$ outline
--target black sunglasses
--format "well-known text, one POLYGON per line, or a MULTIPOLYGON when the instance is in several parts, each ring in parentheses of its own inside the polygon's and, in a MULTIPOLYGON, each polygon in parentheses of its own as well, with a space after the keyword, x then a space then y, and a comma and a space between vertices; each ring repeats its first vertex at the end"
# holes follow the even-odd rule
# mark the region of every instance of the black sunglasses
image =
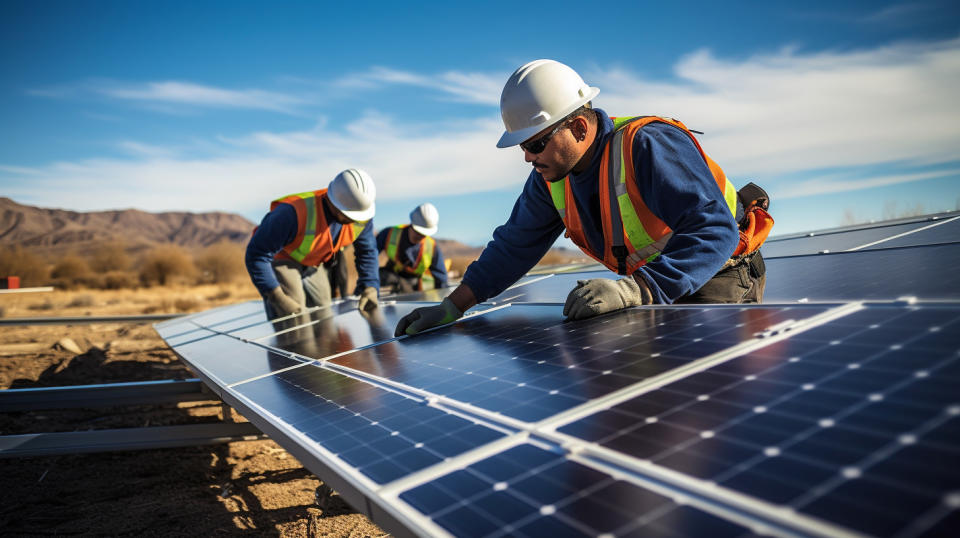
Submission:
POLYGON ((532 154, 538 154, 543 151, 551 138, 564 127, 568 124, 568 120, 566 117, 563 121, 559 122, 553 130, 545 135, 535 140, 524 142, 518 145, 524 150, 532 154))

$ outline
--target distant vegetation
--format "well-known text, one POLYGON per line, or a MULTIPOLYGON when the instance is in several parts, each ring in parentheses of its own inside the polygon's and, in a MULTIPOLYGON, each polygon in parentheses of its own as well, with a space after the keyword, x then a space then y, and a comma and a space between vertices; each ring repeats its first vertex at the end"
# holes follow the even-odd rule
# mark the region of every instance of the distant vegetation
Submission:
POLYGON ((21 277, 21 286, 27 287, 51 285, 61 289, 119 289, 169 285, 212 284, 227 283, 246 277, 244 262, 244 244, 223 241, 204 248, 190 249, 171 244, 161 244, 132 256, 122 244, 115 242, 106 243, 81 251, 72 251, 57 257, 42 257, 21 246, 6 246, 0 259, 0 275, 13 275, 21 277))

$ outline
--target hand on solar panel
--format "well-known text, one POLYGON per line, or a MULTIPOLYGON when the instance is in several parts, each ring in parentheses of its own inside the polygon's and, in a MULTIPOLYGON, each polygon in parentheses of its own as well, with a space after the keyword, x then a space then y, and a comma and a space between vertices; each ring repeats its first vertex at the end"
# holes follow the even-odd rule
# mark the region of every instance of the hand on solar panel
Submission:
POLYGON ((642 286, 633 278, 626 278, 614 281, 614 280, 600 278, 588 280, 578 280, 577 286, 569 293, 564 306, 563 313, 570 320, 583 319, 629 307, 652 303, 652 296, 647 286, 642 286))
POLYGON ((368 312, 378 307, 378 291, 375 287, 369 286, 362 291, 358 304, 358 309, 363 312, 368 312))
POLYGON ((440 304, 428 307, 418 308, 400 319, 396 328, 394 336, 411 335, 418 333, 427 329, 455 321, 464 315, 451 300, 448 296, 440 304))
POLYGON ((269 292, 268 299, 278 315, 281 317, 299 312, 304 307, 301 304, 282 291, 281 287, 278 286, 269 292))

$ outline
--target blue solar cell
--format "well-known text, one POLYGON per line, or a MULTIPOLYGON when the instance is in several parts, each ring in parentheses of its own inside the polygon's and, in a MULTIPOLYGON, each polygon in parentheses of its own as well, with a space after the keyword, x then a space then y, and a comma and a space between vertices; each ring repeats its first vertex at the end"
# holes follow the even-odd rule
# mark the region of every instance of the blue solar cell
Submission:
POLYGON ((576 285, 578 280, 585 280, 597 278, 619 279, 619 275, 607 270, 591 271, 555 274, 551 276, 531 277, 508 289, 493 298, 488 299, 487 303, 494 304, 527 302, 548 303, 564 303, 569 293, 576 285))
POLYGON ((927 222, 925 228, 905 236, 885 241, 876 247, 888 248, 941 243, 956 242, 960 239, 960 218, 954 217, 948 220, 947 219, 931 222, 927 222))
MULTIPOLYGON (((929 221, 923 221, 891 225, 880 225, 873 227, 855 230, 815 233, 811 236, 805 236, 786 239, 768 241, 762 246, 761 251, 766 259, 777 257, 810 254, 815 254, 826 250, 832 252, 839 252, 859 247, 904 233, 919 229, 929 225, 929 221)), ((877 244, 875 248, 883 248, 887 246, 886 242, 877 244)), ((913 244, 925 244, 923 243, 909 243, 913 244)))
POLYGON ((387 379, 525 421, 537 421, 728 347, 730 333, 744 339, 787 319, 801 319, 823 311, 823 307, 759 308, 751 309, 732 308, 634 309, 619 314, 574 322, 563 322, 559 306, 516 305, 472 318, 448 328, 330 359, 334 364, 387 379))
POLYGON ((427 405, 421 400, 416 400, 317 366, 307 365, 238 385, 232 388, 241 396, 257 403, 259 407, 377 482, 386 483, 502 437, 501 432, 427 405))
POLYGON ((355 303, 346 303, 329 309, 321 309, 286 320, 269 322, 261 315, 259 323, 235 328, 229 334, 234 337, 255 340, 261 344, 315 359, 321 359, 328 356, 392 339, 394 329, 400 318, 421 305, 413 303, 400 303, 382 306, 371 313, 362 313, 356 309, 355 303))
POLYGON ((617 480, 605 473, 566 459, 563 454, 527 445, 521 445, 401 493, 400 498, 455 535, 524 536, 578 536, 608 533, 627 536, 689 535, 742 536, 750 533, 746 528, 689 506, 680 506, 668 498, 623 480, 617 480))
POLYGON ((263 306, 261 301, 250 301, 243 303, 222 307, 191 315, 189 319, 198 325, 216 330, 218 325, 241 320, 248 317, 263 314, 263 306))
POLYGON ((158 334, 165 339, 201 330, 198 326, 183 318, 176 318, 166 321, 155 323, 154 328, 158 334))
POLYGON ((766 259, 767 276, 764 302, 792 302, 800 300, 821 301, 891 300, 906 296, 912 296, 922 299, 960 299, 960 272, 951 269, 960 266, 960 243, 890 249, 766 259))
POLYGON ((216 334, 207 338, 193 340, 176 345, 175 350, 193 369, 220 385, 228 385, 304 363, 303 361, 288 357, 262 347, 254 346, 228 336, 216 334))
POLYGON ((954 371, 960 361, 960 308, 953 306, 894 307, 872 306, 682 379, 562 427, 558 431, 778 504, 784 504, 799 512, 835 521, 861 532, 891 535, 903 531, 960 488, 960 471, 955 464, 960 454, 960 401, 954 381, 938 377, 939 370, 954 371), (897 364, 894 356, 911 357, 916 353, 920 358, 897 364), (884 508, 895 499, 903 499, 903 506, 884 508), (847 515, 839 516, 835 506, 848 506, 847 515), (892 333, 899 338, 877 338, 892 333))

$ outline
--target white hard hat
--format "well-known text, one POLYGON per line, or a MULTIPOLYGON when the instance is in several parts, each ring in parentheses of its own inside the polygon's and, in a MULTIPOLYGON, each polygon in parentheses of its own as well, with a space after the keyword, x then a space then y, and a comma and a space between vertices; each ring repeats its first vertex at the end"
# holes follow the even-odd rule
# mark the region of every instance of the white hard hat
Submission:
POLYGON ((428 236, 432 236, 437 232, 439 216, 437 209, 430 203, 424 203, 413 210, 410 214, 410 221, 414 230, 423 235, 428 236))
POLYGON ((372 219, 375 213, 375 187, 370 175, 361 169, 352 168, 340 172, 330 183, 328 189, 328 197, 331 203, 346 216, 356 222, 363 222, 372 219))
POLYGON ((530 62, 517 69, 509 79, 503 89, 500 102, 501 114, 506 130, 498 142, 497 147, 504 148, 519 144, 563 118, 581 106, 592 100, 599 92, 599 88, 588 86, 573 69, 557 61, 541 59, 530 62))

